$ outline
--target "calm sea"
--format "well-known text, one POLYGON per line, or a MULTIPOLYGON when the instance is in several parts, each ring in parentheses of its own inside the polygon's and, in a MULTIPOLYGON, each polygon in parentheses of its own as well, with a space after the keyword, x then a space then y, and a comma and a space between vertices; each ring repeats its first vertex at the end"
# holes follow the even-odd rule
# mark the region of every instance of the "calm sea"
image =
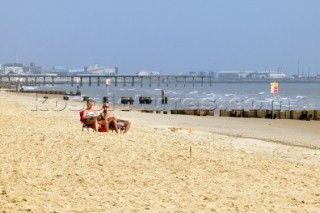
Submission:
MULTIPOLYGON (((134 87, 130 85, 125 86, 118 84, 117 88, 112 83, 110 87, 93 85, 91 87, 84 85, 80 88, 83 96, 87 96, 101 102, 104 96, 109 96, 109 102, 120 103, 121 97, 132 97, 135 99, 134 106, 140 106, 139 101, 139 96, 150 97, 154 100, 151 105, 142 105, 146 108, 177 109, 197 108, 234 109, 271 109, 273 99, 274 107, 282 110, 295 109, 320 109, 320 83, 279 83, 279 92, 273 96, 270 92, 270 83, 216 83, 211 85, 194 85, 196 86, 188 85, 184 86, 183 84, 175 86, 174 84, 167 87, 165 84, 159 87, 156 85, 146 85, 142 86, 138 85, 134 87), (163 90, 168 99, 168 103, 164 106, 161 102, 161 91, 163 90)), ((69 93, 71 91, 76 92, 77 85, 58 85, 54 86, 26 87, 28 89, 64 90, 69 93)), ((71 99, 82 99, 82 97, 71 97, 71 99)))

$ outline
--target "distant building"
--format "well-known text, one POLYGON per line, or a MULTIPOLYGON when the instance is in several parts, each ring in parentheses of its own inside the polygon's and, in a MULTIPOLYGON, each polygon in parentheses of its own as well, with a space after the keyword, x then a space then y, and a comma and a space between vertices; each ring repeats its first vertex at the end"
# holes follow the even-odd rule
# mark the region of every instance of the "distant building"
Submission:
POLYGON ((136 74, 140 76, 155 75, 160 75, 160 72, 152 71, 140 71, 136 73, 136 74))
POLYGON ((253 73, 250 75, 252 79, 269 79, 269 72, 255 72, 257 73, 253 73))
POLYGON ((197 72, 193 71, 191 71, 190 70, 189 75, 197 75, 197 72))
POLYGON ((256 72, 257 71, 222 71, 218 73, 218 78, 221 79, 242 79, 251 78, 252 74, 256 72))
POLYGON ((278 72, 276 71, 272 71, 274 72, 270 72, 270 76, 268 76, 272 79, 279 79, 286 78, 286 77, 285 73, 278 72))
POLYGON ((53 73, 60 75, 65 75, 69 73, 69 72, 66 67, 61 65, 56 65, 58 66, 53 67, 52 72, 53 70, 53 73))
POLYGON ((213 71, 209 71, 208 74, 208 75, 212 77, 217 78, 217 72, 213 71))
POLYGON ((25 73, 38 74, 42 74, 42 67, 40 66, 36 66, 35 63, 30 63, 30 66, 24 66, 23 68, 23 72, 25 73))
POLYGON ((222 71, 218 73, 218 78, 221 79, 279 79, 284 78, 286 77, 285 73, 283 73, 275 71, 266 71, 262 72, 252 71, 222 71))
POLYGON ((206 76, 208 74, 206 72, 202 71, 200 71, 199 74, 201 76, 206 76))
POLYGON ((104 74, 109 75, 117 75, 118 73, 118 68, 116 67, 112 68, 105 68, 104 70, 104 74))
POLYGON ((84 69, 80 69, 82 68, 78 69, 69 69, 69 73, 72 74, 82 73, 86 70, 84 69))
POLYGON ((23 74, 23 64, 21 63, 8 63, 3 65, 2 70, 3 74, 23 74))
POLYGON ((84 68, 84 72, 88 74, 101 75, 114 75, 118 74, 118 69, 117 67, 111 68, 104 68, 104 66, 101 66, 97 63, 96 63, 92 65, 84 68))
POLYGON ((86 72, 90 73, 91 74, 103 74, 103 69, 105 68, 98 66, 100 65, 96 63, 91 66, 86 67, 86 72))

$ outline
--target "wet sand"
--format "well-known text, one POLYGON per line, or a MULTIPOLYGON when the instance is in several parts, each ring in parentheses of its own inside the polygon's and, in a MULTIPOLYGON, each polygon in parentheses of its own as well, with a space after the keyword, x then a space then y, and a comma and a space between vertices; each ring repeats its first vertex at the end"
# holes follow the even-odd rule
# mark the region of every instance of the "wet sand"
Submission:
POLYGON ((149 114, 133 111, 115 111, 118 117, 132 120, 131 134, 99 133, 82 130, 79 120, 79 103, 69 105, 64 110, 62 102, 56 102, 61 96, 50 96, 44 105, 38 105, 36 109, 34 95, 21 95, 10 93, 0 92, 0 211, 5 212, 134 212, 299 212, 317 212, 320 208, 320 135, 319 131, 320 121, 303 121, 201 117, 177 115, 149 114))

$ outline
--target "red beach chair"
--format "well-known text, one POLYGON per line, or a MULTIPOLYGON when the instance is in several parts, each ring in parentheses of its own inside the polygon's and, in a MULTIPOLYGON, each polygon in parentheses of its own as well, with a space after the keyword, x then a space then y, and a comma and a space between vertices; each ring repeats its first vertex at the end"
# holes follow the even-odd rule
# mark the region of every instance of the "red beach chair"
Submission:
MULTIPOLYGON (((87 125, 85 119, 83 119, 83 116, 84 110, 83 110, 79 112, 80 117, 80 121, 82 125, 82 132, 84 128, 88 128, 87 129, 88 132, 90 127, 91 128, 93 129, 93 126, 91 125, 87 125)), ((99 125, 98 127, 98 131, 101 132, 105 132, 104 128, 103 127, 99 125)))

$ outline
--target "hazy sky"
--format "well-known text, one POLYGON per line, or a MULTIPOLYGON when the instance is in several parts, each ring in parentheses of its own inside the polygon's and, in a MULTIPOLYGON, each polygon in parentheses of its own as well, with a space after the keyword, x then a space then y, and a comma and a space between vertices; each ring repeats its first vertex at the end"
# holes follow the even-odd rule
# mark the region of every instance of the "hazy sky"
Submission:
POLYGON ((280 69, 290 74, 298 73, 298 59, 300 63, 300 74, 304 71, 305 75, 320 73, 320 0, 162 0, 0 0, 0 64, 17 61, 26 64, 33 62, 46 68, 50 68, 56 65, 64 65, 69 68, 81 68, 96 62, 107 67, 118 66, 120 73, 131 73, 141 70, 147 70, 160 71, 164 74, 194 71, 225 70, 275 70, 280 69))

